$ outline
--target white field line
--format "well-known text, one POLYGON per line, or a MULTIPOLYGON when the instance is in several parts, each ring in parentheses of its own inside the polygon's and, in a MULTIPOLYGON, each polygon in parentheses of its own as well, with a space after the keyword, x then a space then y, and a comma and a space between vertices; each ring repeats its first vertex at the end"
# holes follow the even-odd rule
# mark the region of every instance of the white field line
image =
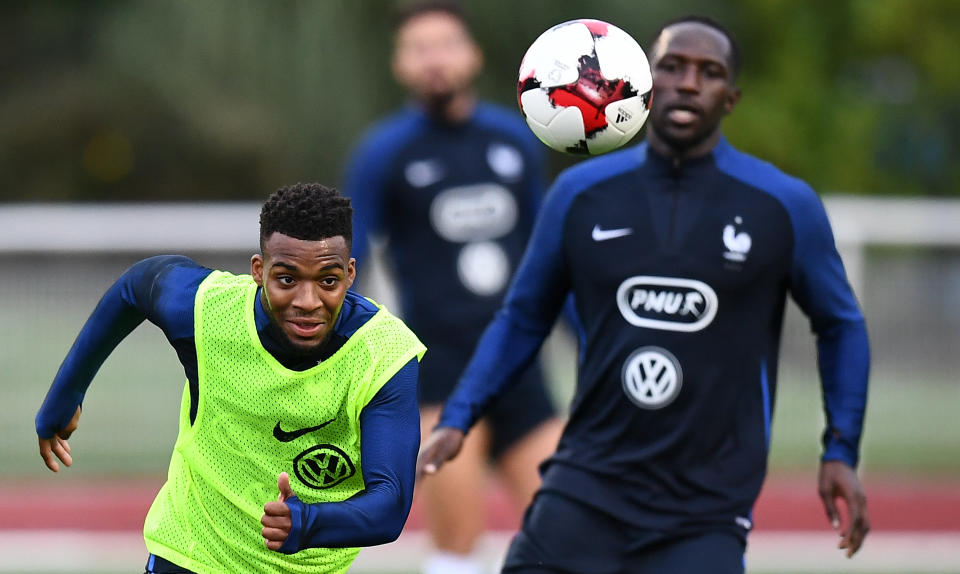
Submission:
MULTIPOLYGON (((759 532, 751 535, 747 558, 748 572, 832 573, 911 574, 927 573, 960 574, 960 531, 932 533, 918 532, 872 532, 863 548, 854 559, 847 560, 836 547, 836 537, 830 533, 812 532, 759 532)), ((0 572, 24 574, 35 572, 69 572, 140 573, 147 558, 141 535, 128 532, 100 532, 35 530, 31 531, 5 531, 0 534, 0 572)), ((424 531, 413 531, 404 534, 397 543, 363 550, 351 571, 357 574, 415 573, 421 560, 431 548, 424 531)), ((487 564, 489 572, 495 572, 512 533, 492 532, 484 536, 477 553, 487 564)))

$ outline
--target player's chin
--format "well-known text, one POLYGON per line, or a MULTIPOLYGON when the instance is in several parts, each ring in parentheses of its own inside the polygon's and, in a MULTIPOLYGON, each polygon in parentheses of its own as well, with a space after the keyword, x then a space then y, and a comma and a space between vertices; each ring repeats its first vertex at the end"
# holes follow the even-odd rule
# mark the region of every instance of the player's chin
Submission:
POLYGON ((291 340, 291 344, 296 351, 301 355, 311 355, 318 351, 323 346, 323 340, 306 342, 301 340, 297 341, 291 340))
POLYGON ((669 122, 657 130, 662 139, 666 142, 675 150, 686 150, 695 146, 706 138, 698 122, 680 125, 669 122))
POLYGON ((326 330, 321 330, 312 336, 306 337, 290 332, 286 333, 289 344, 298 351, 303 354, 309 354, 319 349, 323 344, 325 340, 327 332, 326 330))
POLYGON ((447 104, 454 99, 455 92, 444 85, 443 87, 429 88, 421 91, 421 99, 429 108, 439 108, 447 104))

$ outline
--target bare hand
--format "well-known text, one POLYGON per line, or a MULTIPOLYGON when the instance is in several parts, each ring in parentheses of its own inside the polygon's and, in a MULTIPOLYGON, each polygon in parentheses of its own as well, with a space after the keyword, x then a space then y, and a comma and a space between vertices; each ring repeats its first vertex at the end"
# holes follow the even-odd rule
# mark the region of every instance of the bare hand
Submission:
POLYGON ((845 549, 848 558, 859 550, 870 528, 865 495, 855 470, 844 462, 838 461, 824 461, 820 468, 818 489, 828 518, 832 526, 840 535, 839 549, 845 549), (848 515, 846 521, 842 524, 836 501, 839 498, 844 500, 848 515))
POLYGON ((292 527, 291 513, 286 501, 295 495, 290 486, 289 475, 283 471, 278 477, 278 486, 279 494, 277 502, 267 502, 264 507, 264 514, 260 520, 263 526, 262 535, 265 540, 267 548, 274 551, 278 551, 287 539, 292 527))
POLYGON ((50 438, 44 438, 38 437, 40 455, 42 458, 47 468, 54 472, 59 472, 59 465, 56 459, 60 460, 68 467, 72 465, 72 461, 71 450, 67 440, 77 428, 82 408, 78 406, 74 416, 65 428, 57 432, 57 434, 50 438))
POLYGON ((465 435, 463 431, 449 427, 441 427, 434 430, 422 447, 418 456, 416 471, 418 479, 426 475, 433 475, 441 468, 443 464, 452 459, 458 454, 463 444, 465 435))

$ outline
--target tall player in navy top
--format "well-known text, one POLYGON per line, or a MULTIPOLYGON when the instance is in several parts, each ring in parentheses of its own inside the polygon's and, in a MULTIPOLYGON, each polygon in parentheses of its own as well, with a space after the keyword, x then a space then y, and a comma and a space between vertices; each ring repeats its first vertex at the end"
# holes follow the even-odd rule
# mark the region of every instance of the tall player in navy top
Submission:
POLYGON ((808 316, 817 341, 826 417, 818 487, 829 519, 840 532, 839 546, 850 556, 859 549, 869 528, 864 494, 855 472, 867 393, 869 350, 864 320, 845 275, 822 203, 807 184, 733 148, 721 134, 721 119, 733 110, 741 94, 735 84, 740 59, 733 37, 718 22, 690 16, 664 25, 650 48, 655 92, 646 143, 581 163, 561 174, 547 196, 527 251, 502 308, 485 333, 457 389, 446 405, 438 428, 421 449, 418 471, 431 474, 455 454, 468 428, 511 383, 542 342, 568 294, 572 292, 582 328, 577 390, 558 450, 543 467, 543 484, 509 552, 503 572, 541 573, 722 574, 743 572, 746 537, 752 526, 751 511, 765 477, 785 299, 788 292, 808 316), (848 509, 842 525, 835 500, 843 499, 848 509))
MULTIPOLYGON (((421 428, 428 434, 438 421, 442 403, 453 389, 484 329, 501 304, 511 275, 521 260, 544 191, 541 171, 544 151, 517 113, 477 101, 473 83, 481 69, 482 57, 459 6, 448 1, 410 4, 398 16, 392 65, 395 77, 411 94, 413 103, 379 123, 357 147, 346 174, 345 188, 357 211, 354 250, 362 282, 368 235, 386 237, 404 319, 430 349, 421 366, 420 386, 421 428), (437 301, 452 302, 438 314, 437 301)), ((555 448, 561 429, 538 365, 527 368, 518 387, 488 412, 451 471, 420 484, 427 524, 438 551, 424 563, 424 574, 479 574, 482 565, 470 555, 484 526, 482 491, 489 458, 521 508, 527 506, 540 483, 536 468, 555 448)))

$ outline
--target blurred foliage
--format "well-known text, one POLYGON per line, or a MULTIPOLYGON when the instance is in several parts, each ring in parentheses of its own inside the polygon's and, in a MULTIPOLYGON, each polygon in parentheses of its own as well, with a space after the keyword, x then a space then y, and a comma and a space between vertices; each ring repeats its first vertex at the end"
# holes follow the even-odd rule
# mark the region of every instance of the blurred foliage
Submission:
MULTIPOLYGON (((63 1, 9 2, 0 5, 0 201, 219 199, 260 198, 280 185, 309 180, 337 183, 351 146, 369 125, 405 99, 388 72, 393 3, 385 0, 259 1, 249 0, 63 1)), ((742 102, 725 127, 731 142, 811 182, 820 191, 944 195, 960 193, 960 129, 960 65, 955 38, 960 30, 960 2, 953 0, 678 0, 530 0, 507 2, 467 1, 487 65, 479 87, 484 98, 515 106, 515 75, 525 49, 542 30, 561 21, 581 17, 605 18, 633 34, 643 45, 663 19, 696 12, 716 17, 736 32, 743 51, 742 102)), ((551 153, 554 171, 576 159, 551 153)))

